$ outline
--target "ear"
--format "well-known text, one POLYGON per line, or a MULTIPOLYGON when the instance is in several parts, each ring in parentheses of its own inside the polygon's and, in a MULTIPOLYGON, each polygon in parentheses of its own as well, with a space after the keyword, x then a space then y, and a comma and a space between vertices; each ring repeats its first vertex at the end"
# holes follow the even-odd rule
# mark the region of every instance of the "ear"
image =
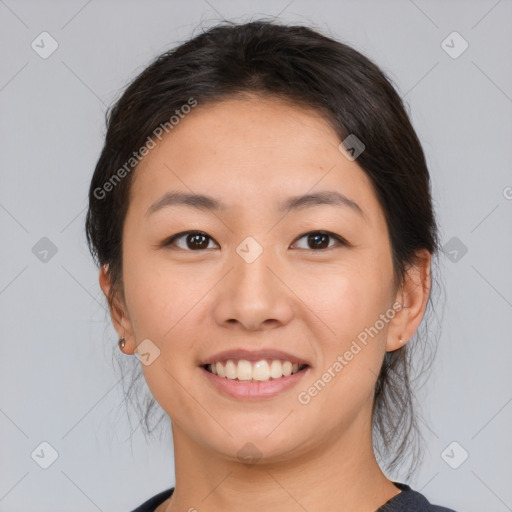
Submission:
MULTIPOLYGON (((124 337, 126 344, 122 352, 129 353, 133 353, 133 350, 136 348, 131 323, 128 316, 125 303, 116 297, 111 304, 109 301, 109 307, 111 319, 119 338, 124 337)), ((108 302, 111 288, 112 285, 110 276, 108 273, 108 264, 100 266, 99 283, 101 288, 108 302)))
POLYGON ((405 345, 413 336, 421 322, 425 312, 431 288, 431 254, 425 248, 417 252, 417 258, 415 264, 406 269, 406 274, 403 286, 397 292, 395 299, 395 304, 399 307, 394 307, 396 314, 390 322, 388 326, 388 336, 386 344, 386 351, 394 351, 405 345), (401 303, 401 307, 397 305, 401 303))

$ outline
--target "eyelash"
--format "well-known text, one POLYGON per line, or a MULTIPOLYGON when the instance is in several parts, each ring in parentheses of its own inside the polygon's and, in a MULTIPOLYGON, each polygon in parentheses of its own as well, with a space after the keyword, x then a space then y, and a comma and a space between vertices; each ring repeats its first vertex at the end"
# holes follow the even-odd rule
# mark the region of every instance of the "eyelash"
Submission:
MULTIPOLYGON (((162 242, 161 247, 167 247, 174 245, 175 241, 187 235, 202 235, 212 240, 214 239, 207 234, 201 231, 194 230, 190 230, 176 234, 162 242)), ((300 240, 308 235, 316 234, 328 236, 334 239, 341 246, 351 246, 345 239, 340 236, 328 231, 318 230, 314 231, 307 232, 299 236, 296 240, 300 240)), ((320 252, 325 251, 334 247, 333 245, 329 247, 320 249, 302 249, 305 250, 309 250, 315 252, 320 252)), ((178 249, 190 252, 200 252, 208 249, 188 249, 178 248, 178 249)))

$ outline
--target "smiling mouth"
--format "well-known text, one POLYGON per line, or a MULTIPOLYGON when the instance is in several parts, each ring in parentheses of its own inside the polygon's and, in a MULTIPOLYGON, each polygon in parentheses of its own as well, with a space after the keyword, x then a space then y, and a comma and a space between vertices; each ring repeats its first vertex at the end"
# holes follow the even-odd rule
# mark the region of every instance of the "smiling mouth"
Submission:
POLYGON ((242 359, 238 360, 229 359, 225 361, 219 361, 215 363, 202 365, 205 370, 219 377, 235 381, 254 382, 262 382, 280 379, 304 371, 310 365, 294 363, 288 361, 276 359, 272 360, 268 359, 264 359, 257 361, 250 361, 242 359))

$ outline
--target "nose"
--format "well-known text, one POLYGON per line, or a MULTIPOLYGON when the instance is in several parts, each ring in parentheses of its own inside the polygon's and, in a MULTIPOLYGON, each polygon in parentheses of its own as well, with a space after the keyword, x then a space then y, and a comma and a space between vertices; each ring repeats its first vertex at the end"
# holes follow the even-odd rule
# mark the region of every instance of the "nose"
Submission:
POLYGON ((241 329, 249 331, 267 330, 285 325, 291 321, 294 312, 293 303, 293 294, 286 285, 286 279, 273 257, 271 249, 264 249, 257 259, 251 262, 247 261, 235 251, 229 262, 231 270, 218 286, 217 292, 218 296, 214 308, 214 313, 216 324, 233 329, 241 329))

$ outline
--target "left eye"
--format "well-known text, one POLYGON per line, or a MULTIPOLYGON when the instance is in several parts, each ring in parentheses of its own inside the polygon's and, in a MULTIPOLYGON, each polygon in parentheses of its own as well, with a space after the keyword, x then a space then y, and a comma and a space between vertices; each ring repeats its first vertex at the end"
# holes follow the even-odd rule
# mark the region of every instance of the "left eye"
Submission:
POLYGON ((348 245, 346 241, 341 237, 333 233, 328 232, 324 231, 315 231, 304 234, 296 240, 306 239, 306 243, 310 247, 301 247, 306 249, 323 250, 331 247, 336 244, 329 245, 329 238, 333 239, 340 245, 348 245))
MULTIPOLYGON (((180 249, 197 251, 204 250, 209 248, 209 242, 214 240, 204 232, 196 231, 187 231, 175 235, 166 240, 162 245, 166 247, 174 245, 180 249), (184 244, 176 243, 184 239, 184 244)), ((305 239, 307 246, 298 248, 303 249, 311 249, 315 251, 321 251, 332 247, 336 244, 330 244, 328 239, 333 239, 339 245, 345 246, 349 244, 340 236, 330 232, 324 231, 313 231, 301 235, 297 240, 305 239)))

